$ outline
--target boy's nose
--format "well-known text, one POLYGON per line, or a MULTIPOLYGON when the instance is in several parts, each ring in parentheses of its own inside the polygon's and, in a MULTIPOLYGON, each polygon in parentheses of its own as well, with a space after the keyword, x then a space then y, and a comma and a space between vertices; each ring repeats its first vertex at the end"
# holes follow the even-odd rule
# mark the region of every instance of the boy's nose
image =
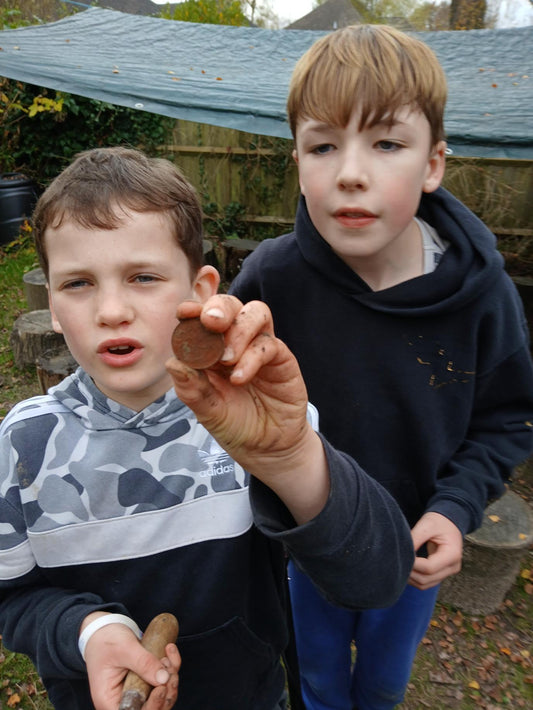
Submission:
POLYGON ((361 152, 353 149, 346 151, 342 158, 337 179, 338 185, 341 189, 350 190, 367 190, 369 183, 369 176, 367 164, 361 152))
POLYGON ((133 310, 131 304, 124 293, 118 288, 107 288, 105 289, 100 289, 97 300, 96 313, 96 320, 98 325, 105 325, 115 327, 123 323, 129 323, 133 318, 133 310))

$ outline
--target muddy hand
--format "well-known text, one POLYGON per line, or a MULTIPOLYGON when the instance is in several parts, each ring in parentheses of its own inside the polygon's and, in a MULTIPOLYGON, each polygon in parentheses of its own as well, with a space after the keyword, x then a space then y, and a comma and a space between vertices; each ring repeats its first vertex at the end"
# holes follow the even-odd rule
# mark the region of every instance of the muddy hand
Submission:
MULTIPOLYGON (((165 657, 165 648, 167 644, 176 642, 179 627, 177 619, 172 614, 162 613, 155 617, 148 626, 143 636, 141 643, 144 648, 159 658, 165 657)), ((141 710, 153 687, 131 670, 126 677, 121 700, 118 710, 141 710)))

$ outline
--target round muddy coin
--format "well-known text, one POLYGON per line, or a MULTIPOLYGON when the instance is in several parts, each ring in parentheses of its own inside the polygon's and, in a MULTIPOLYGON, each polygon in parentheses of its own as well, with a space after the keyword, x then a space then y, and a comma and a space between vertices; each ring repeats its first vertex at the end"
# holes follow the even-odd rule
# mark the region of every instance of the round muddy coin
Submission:
POLYGON ((182 320, 175 329, 172 336, 172 348, 176 358, 194 369, 205 369, 211 367, 221 358, 225 348, 223 334, 207 330, 201 322, 199 317, 182 320))

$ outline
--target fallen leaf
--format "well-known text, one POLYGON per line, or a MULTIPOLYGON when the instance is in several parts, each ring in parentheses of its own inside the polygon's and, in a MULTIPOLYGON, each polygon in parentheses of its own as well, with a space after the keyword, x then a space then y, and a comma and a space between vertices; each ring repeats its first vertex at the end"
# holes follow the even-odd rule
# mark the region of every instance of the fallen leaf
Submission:
POLYGON ((21 699, 18 693, 13 693, 9 698, 7 701, 7 705, 10 707, 14 707, 20 703, 21 699))
POLYGON ((480 689, 480 686, 478 682, 474 680, 473 680, 468 683, 468 687, 473 689, 478 690, 480 689))
POLYGON ((532 578, 530 569, 524 568, 521 572, 520 574, 521 578, 525 579, 529 579, 528 580, 532 578))
MULTIPOLYGON (((494 515, 489 515, 488 517, 492 522, 496 523, 501 521, 501 519, 498 515, 492 514, 494 515)), ((497 85, 492 85, 495 86, 497 85)))

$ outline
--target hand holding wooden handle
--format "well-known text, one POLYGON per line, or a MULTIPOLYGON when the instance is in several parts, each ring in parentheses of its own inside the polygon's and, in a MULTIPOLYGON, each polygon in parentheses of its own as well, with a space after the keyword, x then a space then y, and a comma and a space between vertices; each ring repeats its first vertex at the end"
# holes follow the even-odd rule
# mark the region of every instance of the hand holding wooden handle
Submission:
MULTIPOLYGON (((142 646, 159 658, 163 658, 165 654, 165 648, 168 643, 176 643, 179 627, 176 617, 169 613, 162 613, 155 617, 148 626, 141 640, 142 646)), ((135 673, 130 670, 125 679, 119 710, 141 710, 142 706, 148 697, 152 687, 135 673)))

